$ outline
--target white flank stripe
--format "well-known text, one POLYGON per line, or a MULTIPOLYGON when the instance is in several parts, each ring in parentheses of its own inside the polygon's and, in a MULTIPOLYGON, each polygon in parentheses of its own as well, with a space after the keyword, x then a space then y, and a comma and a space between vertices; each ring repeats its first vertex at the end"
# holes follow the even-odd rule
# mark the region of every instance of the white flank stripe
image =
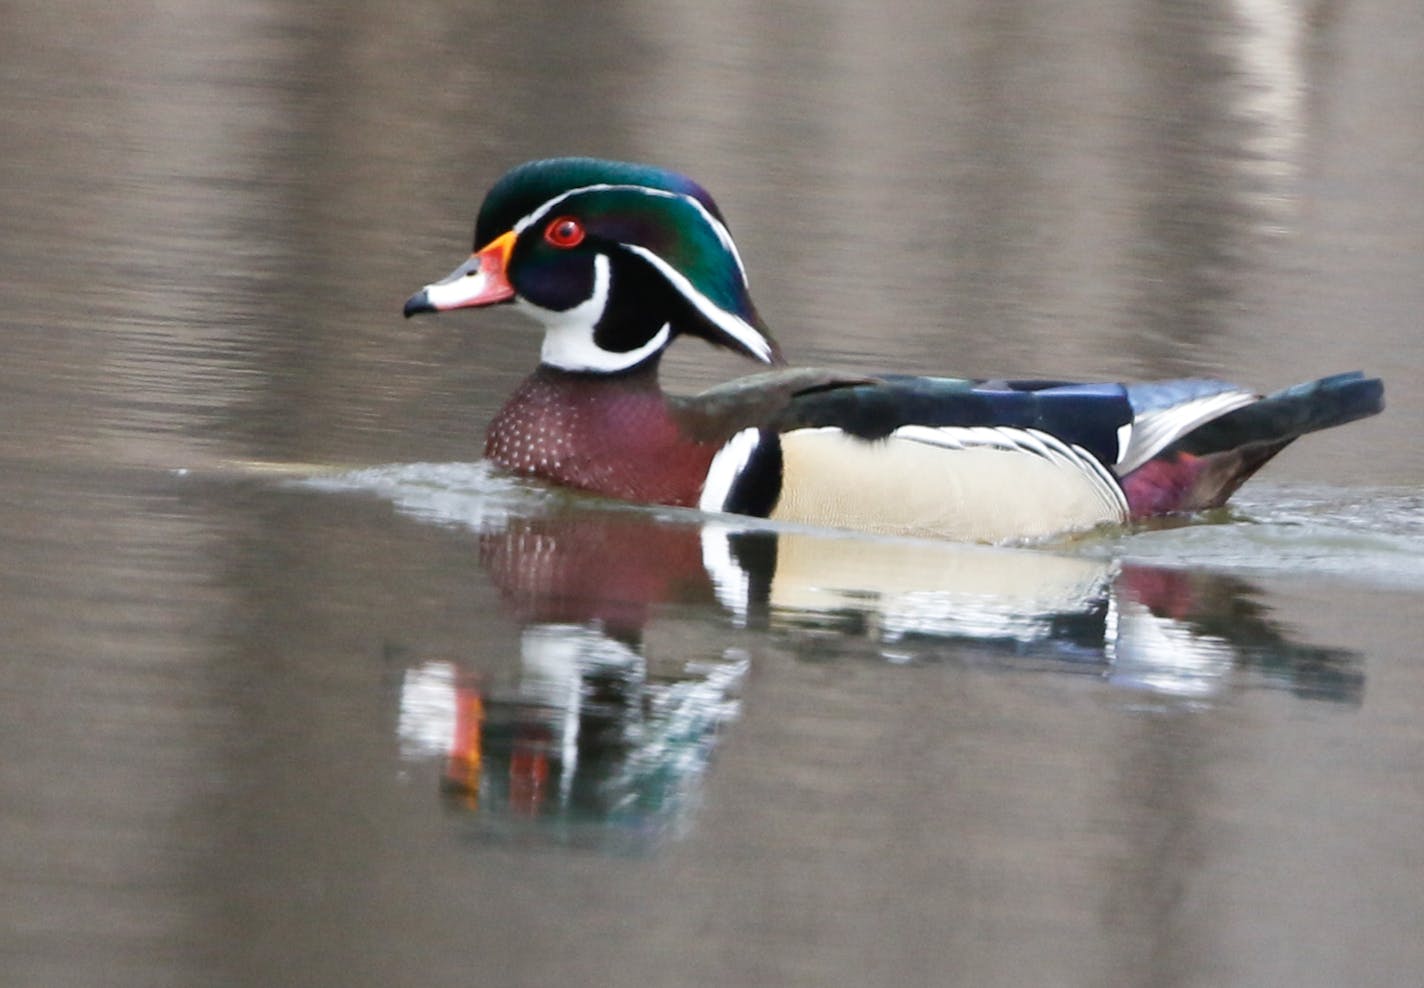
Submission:
POLYGON ((700 510, 710 512, 725 512, 732 487, 745 468, 760 441, 760 431, 755 427, 749 427, 733 435, 714 456, 709 468, 698 504, 700 510))

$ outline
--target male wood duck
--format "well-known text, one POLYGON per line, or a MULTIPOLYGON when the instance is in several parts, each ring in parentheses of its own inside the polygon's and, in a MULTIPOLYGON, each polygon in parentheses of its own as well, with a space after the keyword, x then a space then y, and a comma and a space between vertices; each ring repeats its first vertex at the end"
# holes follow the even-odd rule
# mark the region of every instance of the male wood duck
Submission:
POLYGON ((418 291, 405 303, 404 314, 513 303, 545 326, 540 364, 492 420, 484 456, 511 472, 618 499, 889 533, 930 534, 971 541, 1023 540, 1151 516, 1219 507, 1256 470, 1299 435, 1375 414, 1382 409, 1382 383, 1355 373, 1337 374, 1264 397, 1223 381, 1188 379, 1133 384, 951 379, 784 368, 781 353, 753 306, 742 261, 721 213, 705 189, 681 175, 644 165, 580 158, 558 158, 521 164, 494 184, 478 212, 472 256, 445 278, 418 291), (666 396, 657 380, 660 357, 675 338, 690 334, 776 368, 687 397, 666 396))

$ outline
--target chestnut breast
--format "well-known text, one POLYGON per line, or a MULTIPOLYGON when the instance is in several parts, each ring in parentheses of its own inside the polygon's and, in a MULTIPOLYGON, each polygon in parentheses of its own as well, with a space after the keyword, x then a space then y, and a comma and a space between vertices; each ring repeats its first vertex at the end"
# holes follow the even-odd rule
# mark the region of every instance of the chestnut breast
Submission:
POLYGON ((542 368, 526 379, 492 421, 487 437, 484 455, 512 472, 624 500, 680 506, 695 506, 717 444, 696 441, 686 434, 672 414, 653 374, 616 379, 568 373, 542 368))

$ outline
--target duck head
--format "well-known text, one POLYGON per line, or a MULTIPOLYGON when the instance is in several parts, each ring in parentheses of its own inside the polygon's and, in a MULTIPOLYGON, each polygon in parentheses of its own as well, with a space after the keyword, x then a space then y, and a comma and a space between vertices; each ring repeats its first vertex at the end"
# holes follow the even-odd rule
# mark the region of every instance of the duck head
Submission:
POLYGON ((513 303, 545 326, 542 363, 571 372, 616 373, 654 362, 676 335, 693 335, 766 363, 781 364, 780 351, 759 318, 749 296, 744 266, 717 207, 705 190, 684 176, 648 166, 586 158, 558 158, 525 163, 506 174, 489 191, 477 217, 473 255, 446 277, 420 290, 405 303, 404 314, 513 303))

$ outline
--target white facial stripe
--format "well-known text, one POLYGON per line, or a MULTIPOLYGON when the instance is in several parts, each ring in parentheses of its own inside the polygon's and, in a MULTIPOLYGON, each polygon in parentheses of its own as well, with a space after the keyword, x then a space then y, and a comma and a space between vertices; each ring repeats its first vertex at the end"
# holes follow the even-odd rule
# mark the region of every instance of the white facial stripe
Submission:
POLYGON ((602 315, 608 299, 611 281, 611 264, 607 255, 599 254, 594 256, 594 284, 591 296, 579 305, 563 311, 554 311, 534 306, 521 299, 516 304, 544 325, 545 331, 541 352, 542 363, 570 371, 613 372, 633 367, 667 345, 671 330, 667 324, 646 343, 630 351, 616 352, 599 348, 594 339, 595 328, 602 315))
POLYGON ((738 250, 727 229, 699 200, 692 196, 651 187, 636 185, 595 184, 566 191, 550 199, 514 224, 513 229, 517 235, 547 215, 560 203, 573 196, 587 192, 616 190, 631 191, 662 198, 680 199, 691 205, 717 234, 722 245, 733 257, 743 281, 747 282, 747 275, 738 250))
POLYGON ((710 512, 724 512, 733 485, 746 466, 760 441, 760 430, 750 426, 731 437, 714 456, 709 468, 698 504, 700 510, 710 512))
POLYGON ((720 308, 694 287, 686 277, 652 251, 637 245, 623 244, 624 248, 648 261, 706 318, 744 346, 756 358, 768 363, 772 362, 772 345, 765 336, 744 320, 720 308))

